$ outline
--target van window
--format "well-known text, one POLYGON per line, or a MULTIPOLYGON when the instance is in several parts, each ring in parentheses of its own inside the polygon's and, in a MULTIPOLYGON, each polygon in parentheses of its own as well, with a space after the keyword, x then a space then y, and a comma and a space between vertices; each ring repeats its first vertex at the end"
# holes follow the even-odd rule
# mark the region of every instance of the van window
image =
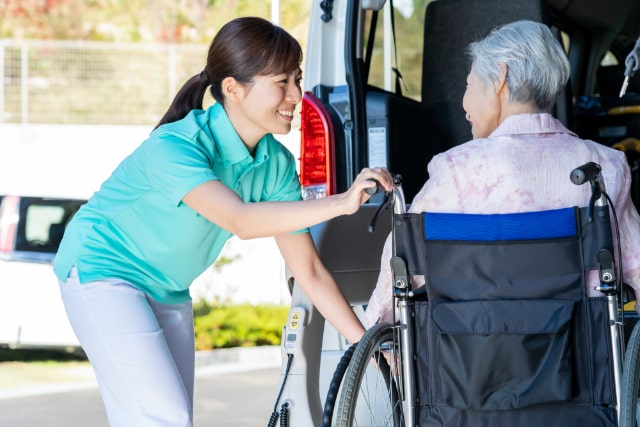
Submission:
POLYGON ((23 197, 20 203, 20 220, 17 231, 15 247, 15 251, 34 252, 41 252, 53 254, 57 251, 67 223, 83 203, 83 201, 47 199, 23 197))
MULTIPOLYGON (((402 77, 401 89, 402 96, 421 102, 422 63, 424 24, 424 17, 419 11, 423 11, 428 0, 417 0, 414 7, 408 7, 411 2, 402 2, 403 6, 394 6, 393 26, 389 12, 389 2, 385 6, 384 11, 380 12, 375 23, 375 35, 371 54, 368 84, 389 92, 396 92, 396 70, 402 77), (392 36, 392 26, 395 30, 395 44, 392 36)), ((369 10, 366 15, 365 38, 365 55, 375 14, 369 10)))
MULTIPOLYGON (((64 208, 60 206, 33 204, 27 207, 25 218, 25 226, 24 239, 22 243, 31 248, 43 249, 42 248, 54 246, 50 238, 50 230, 53 225, 62 223, 64 216, 64 208)), ((18 247, 17 250, 29 250, 26 248, 18 247)))

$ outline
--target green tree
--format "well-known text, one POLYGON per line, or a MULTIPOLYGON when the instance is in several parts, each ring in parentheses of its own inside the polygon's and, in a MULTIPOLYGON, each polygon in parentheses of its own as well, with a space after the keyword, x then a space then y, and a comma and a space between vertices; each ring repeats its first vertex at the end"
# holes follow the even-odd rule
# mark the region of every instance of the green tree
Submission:
MULTIPOLYGON (((252 15, 271 19, 271 1, 239 0, 2 0, 0 4, 0 38, 81 40, 170 42, 175 43, 185 42, 208 43, 222 25, 235 17, 252 15)), ((315 2, 301 2, 297 0, 280 0, 280 24, 303 43, 306 39, 306 31, 310 8, 315 2)))

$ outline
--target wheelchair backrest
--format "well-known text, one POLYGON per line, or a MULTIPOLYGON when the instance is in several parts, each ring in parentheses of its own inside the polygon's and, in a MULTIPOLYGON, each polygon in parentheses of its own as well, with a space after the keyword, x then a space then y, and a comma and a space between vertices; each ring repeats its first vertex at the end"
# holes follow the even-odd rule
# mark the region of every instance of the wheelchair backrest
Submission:
POLYGON ((590 209, 570 208, 537 212, 485 215, 429 213, 395 215, 396 256, 405 259, 410 274, 426 275, 427 301, 415 301, 417 385, 419 400, 417 406, 420 425, 464 426, 505 425, 531 426, 548 425, 612 425, 616 417, 609 337, 606 320, 607 304, 604 297, 588 298, 586 291, 585 271, 597 268, 597 258, 601 250, 612 252, 611 228, 607 206, 590 209))

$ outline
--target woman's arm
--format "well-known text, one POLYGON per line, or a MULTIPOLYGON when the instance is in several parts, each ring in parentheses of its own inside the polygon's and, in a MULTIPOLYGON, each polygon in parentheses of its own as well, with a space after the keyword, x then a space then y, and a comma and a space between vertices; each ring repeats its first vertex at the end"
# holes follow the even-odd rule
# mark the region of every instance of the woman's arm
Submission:
POLYGON ((272 236, 296 231, 341 215, 354 213, 370 196, 363 191, 375 185, 369 180, 376 180, 387 190, 393 189, 392 177, 386 169, 375 168, 365 169, 358 175, 350 188, 346 192, 321 199, 293 202, 270 202, 246 203, 234 192, 219 181, 208 181, 195 188, 184 196, 183 201, 194 210, 212 222, 225 229, 242 239, 272 236))
POLYGON ((320 259, 309 233, 302 233, 298 234, 289 234, 276 236, 276 241, 289 269, 305 293, 314 305, 330 324, 337 330, 349 341, 354 343, 360 340, 365 331, 364 327, 356 316, 352 308, 343 295, 335 281, 320 259))

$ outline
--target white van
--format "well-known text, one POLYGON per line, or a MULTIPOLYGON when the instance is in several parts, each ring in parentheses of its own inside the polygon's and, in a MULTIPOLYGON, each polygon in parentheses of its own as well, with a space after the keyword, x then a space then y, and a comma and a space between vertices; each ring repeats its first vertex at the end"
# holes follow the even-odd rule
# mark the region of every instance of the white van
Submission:
MULTIPOLYGON (((300 178, 305 198, 318 198, 346 191, 361 168, 383 166, 401 177, 406 201, 410 203, 428 178, 427 165, 433 156, 473 138, 461 103, 470 66, 464 49, 494 26, 521 19, 532 19, 547 24, 564 42, 572 68, 571 81, 551 113, 579 135, 607 145, 640 139, 640 116, 635 109, 621 108, 640 105, 640 73, 630 80, 625 97, 618 97, 627 68, 625 61, 640 33, 640 2, 636 0, 597 1, 587 0, 330 0, 313 2, 305 59, 301 113, 300 178), (621 109, 635 114, 618 114, 621 109)), ((291 277, 292 308, 282 337, 282 386, 277 404, 279 409, 288 410, 287 421, 294 426, 330 425, 331 401, 335 403, 337 390, 329 390, 338 364, 347 365, 343 356, 352 345, 327 323, 291 277)), ((390 228, 391 218, 381 218, 373 234, 367 231, 380 199, 375 196, 356 215, 339 217, 310 228, 322 261, 334 277, 358 314, 367 303, 378 278, 381 250, 390 228)), ((633 174, 632 193, 636 206, 640 206, 640 149, 630 147, 627 152, 633 174)), ((358 426, 377 425, 374 420, 359 420, 358 426)))
POLYGON ((66 226, 75 213, 86 200, 12 195, 0 195, 0 346, 7 346, 12 348, 45 347, 72 349, 79 349, 79 344, 67 319, 52 268, 52 264, 66 226))

